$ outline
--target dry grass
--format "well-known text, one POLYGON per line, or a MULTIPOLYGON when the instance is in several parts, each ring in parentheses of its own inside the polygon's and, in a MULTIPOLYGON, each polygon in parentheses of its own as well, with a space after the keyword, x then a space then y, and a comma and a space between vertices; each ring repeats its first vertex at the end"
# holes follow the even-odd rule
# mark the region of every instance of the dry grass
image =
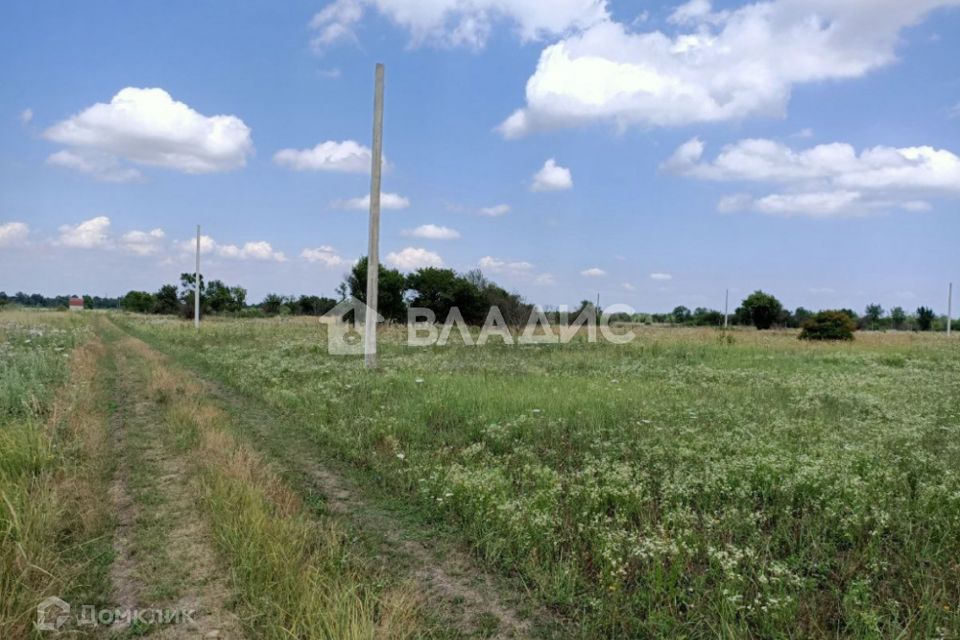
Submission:
POLYGON ((183 371, 173 368, 142 342, 124 342, 147 360, 151 369, 148 386, 148 395, 163 406, 175 442, 190 459, 200 481, 203 507, 208 516, 215 540, 229 567, 231 582, 238 595, 246 622, 258 638, 310 637, 341 640, 367 638, 406 638, 415 636, 420 628, 419 605, 411 589, 401 586, 385 589, 374 586, 378 578, 366 572, 352 555, 344 535, 335 524, 310 517, 295 492, 256 453, 226 430, 227 415, 204 397, 202 385, 183 371))
POLYGON ((103 361, 107 350, 99 339, 93 339, 72 351, 67 368, 67 382, 59 389, 49 407, 39 403, 33 416, 5 423, 0 430, 0 574, 0 638, 25 638, 31 629, 37 603, 47 596, 74 593, 95 594, 102 586, 96 544, 109 525, 109 514, 105 509, 106 470, 109 465, 107 429, 108 412, 104 402, 103 361))

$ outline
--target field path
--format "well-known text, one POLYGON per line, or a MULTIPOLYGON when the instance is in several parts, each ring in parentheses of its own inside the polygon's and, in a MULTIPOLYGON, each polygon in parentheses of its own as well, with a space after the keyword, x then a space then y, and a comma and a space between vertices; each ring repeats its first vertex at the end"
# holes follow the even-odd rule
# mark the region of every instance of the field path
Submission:
MULTIPOLYGON (((157 608, 192 611, 192 623, 156 625, 149 637, 175 640, 182 638, 242 638, 239 621, 225 606, 231 594, 210 541, 210 533, 196 507, 197 486, 190 478, 186 460, 171 447, 157 398, 151 396, 148 383, 150 361, 158 355, 140 341, 127 336, 113 344, 117 370, 116 405, 114 436, 119 457, 116 475, 110 493, 117 523, 114 538, 115 559, 110 573, 115 606, 123 608, 157 608)), ((115 624, 112 629, 123 631, 128 624, 115 624)), ((138 634, 144 630, 132 629, 138 634)))
POLYGON ((543 635, 534 631, 534 621, 545 622, 550 616, 546 612, 537 610, 526 594, 518 593, 503 579, 483 569, 465 550, 444 542, 432 539, 363 496, 362 490, 350 479, 313 457, 318 448, 293 425, 285 427, 274 412, 257 401, 244 397, 218 382, 204 379, 209 395, 222 403, 257 447, 264 450, 302 492, 322 495, 328 512, 350 522, 351 528, 367 539, 384 565, 400 566, 418 585, 420 592, 433 611, 458 632, 458 637, 523 638, 543 635))
POLYGON ((319 499, 328 515, 342 522, 365 546, 368 558, 395 575, 413 582, 436 623, 458 638, 505 638, 556 637, 567 634, 560 631, 561 622, 535 603, 532 596, 518 589, 516 584, 481 567, 464 547, 443 536, 433 537, 430 531, 366 495, 364 490, 331 464, 326 464, 317 445, 295 424, 283 425, 284 419, 263 403, 243 395, 193 369, 200 377, 205 396, 224 408, 230 416, 231 428, 256 448, 309 504, 319 499))

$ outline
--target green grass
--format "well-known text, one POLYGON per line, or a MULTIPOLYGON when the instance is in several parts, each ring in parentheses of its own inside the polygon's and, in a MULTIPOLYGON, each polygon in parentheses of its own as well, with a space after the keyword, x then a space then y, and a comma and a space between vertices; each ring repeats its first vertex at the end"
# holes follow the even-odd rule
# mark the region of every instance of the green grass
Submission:
POLYGON ((634 344, 412 349, 391 335, 381 347, 381 372, 365 373, 357 359, 329 357, 320 328, 304 321, 208 321, 199 335, 181 322, 130 320, 137 332, 281 412, 313 438, 321 450, 345 460, 429 519, 452 526, 492 565, 528 584, 547 606, 582 624, 584 637, 956 637, 960 627, 960 344, 939 336, 862 334, 853 345, 802 344, 793 333, 735 332, 731 341, 712 331, 644 329, 634 344))
POLYGON ((0 312, 0 637, 28 637, 38 602, 50 594, 66 598, 81 597, 84 602, 99 603, 104 598, 106 569, 110 560, 109 546, 101 538, 108 524, 98 491, 104 486, 109 466, 105 444, 106 405, 103 397, 109 375, 103 375, 96 346, 91 346, 92 330, 85 320, 64 314, 0 312))

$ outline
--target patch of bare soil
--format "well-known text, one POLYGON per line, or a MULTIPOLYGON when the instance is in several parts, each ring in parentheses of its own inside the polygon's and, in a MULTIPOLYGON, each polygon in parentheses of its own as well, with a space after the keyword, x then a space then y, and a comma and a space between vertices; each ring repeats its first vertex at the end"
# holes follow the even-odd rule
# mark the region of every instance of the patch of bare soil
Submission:
MULTIPOLYGON (((313 488, 326 498, 326 506, 333 514, 353 522, 354 526, 383 541, 389 554, 402 556, 403 565, 409 567, 410 576, 420 588, 425 601, 444 611, 444 617, 463 635, 496 638, 523 638, 531 636, 531 621, 522 616, 510 602, 520 600, 520 594, 512 593, 464 552, 446 545, 430 545, 413 537, 402 522, 363 499, 352 482, 320 464, 309 456, 315 445, 303 441, 302 446, 287 446, 276 456, 278 464, 288 467, 309 478, 313 488), (497 624, 488 624, 492 615, 497 624)), ((234 412, 247 428, 257 432, 260 438, 270 439, 270 430, 279 429, 275 416, 254 401, 242 397, 216 382, 204 380, 208 393, 225 403, 243 409, 234 412)), ((546 613, 538 610, 537 617, 547 617, 546 613)))
POLYGON ((115 545, 116 558, 111 571, 116 606, 126 608, 155 608, 192 612, 189 620, 175 624, 157 625, 150 637, 177 640, 191 638, 243 638, 240 622, 227 606, 231 592, 210 540, 210 533, 194 504, 198 489, 190 480, 186 460, 164 444, 162 412, 138 378, 134 359, 155 357, 155 353, 147 355, 142 342, 129 338, 120 342, 117 355, 118 377, 118 421, 114 432, 121 459, 111 495, 117 518, 115 545), (169 526, 165 529, 164 552, 176 579, 176 596, 169 602, 144 602, 152 579, 144 571, 133 541, 135 527, 142 508, 133 498, 129 486, 131 463, 128 448, 131 429, 143 430, 145 438, 137 437, 138 442, 151 442, 150 448, 139 455, 157 472, 154 488, 161 496, 157 517, 163 517, 169 526))

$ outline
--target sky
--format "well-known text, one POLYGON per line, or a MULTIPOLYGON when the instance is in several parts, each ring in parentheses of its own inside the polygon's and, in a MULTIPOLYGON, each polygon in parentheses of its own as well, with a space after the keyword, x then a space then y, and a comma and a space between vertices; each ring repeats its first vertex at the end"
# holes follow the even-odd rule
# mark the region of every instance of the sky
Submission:
POLYGON ((202 225, 204 277, 246 286, 253 301, 269 293, 331 295, 354 260, 366 253, 374 65, 386 64, 383 200, 380 254, 385 265, 405 271, 427 266, 475 269, 540 305, 575 304, 584 297, 656 312, 679 306, 722 308, 726 288, 734 305, 755 288, 772 292, 791 308, 931 307, 945 313, 947 283, 960 275, 960 0, 772 0, 768 2, 642 2, 614 0, 362 0, 69 2, 5 0, 0 12, 0 290, 116 296, 133 289, 154 291, 192 269, 196 224, 202 225))

